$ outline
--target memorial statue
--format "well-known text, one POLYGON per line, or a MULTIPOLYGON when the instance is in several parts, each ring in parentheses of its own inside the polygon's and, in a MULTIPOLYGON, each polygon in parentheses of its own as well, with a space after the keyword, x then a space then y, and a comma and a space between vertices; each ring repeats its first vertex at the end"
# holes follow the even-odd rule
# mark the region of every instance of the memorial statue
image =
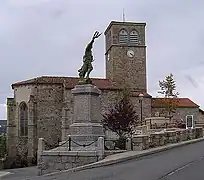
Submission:
POLYGON ((95 39, 99 37, 102 33, 100 33, 97 31, 96 31, 93 36, 93 37, 91 41, 87 46, 85 50, 85 55, 83 57, 83 63, 82 67, 78 70, 80 79, 79 83, 82 84, 90 84, 92 83, 90 77, 89 78, 90 73, 93 69, 92 62, 94 61, 92 53, 93 44, 95 39))

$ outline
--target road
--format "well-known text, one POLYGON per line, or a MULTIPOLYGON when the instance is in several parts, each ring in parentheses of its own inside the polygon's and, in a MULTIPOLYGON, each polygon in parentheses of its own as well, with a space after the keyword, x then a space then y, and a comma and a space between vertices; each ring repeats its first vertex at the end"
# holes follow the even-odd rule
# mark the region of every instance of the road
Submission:
MULTIPOLYGON (((194 180, 192 179, 200 180, 204 180, 204 169, 203 171, 204 163, 204 141, 174 149, 173 149, 138 159, 136 159, 122 163, 109 166, 91 169, 72 173, 63 173, 53 176, 33 178, 36 180, 194 180)), ((22 176, 18 177, 16 173, 16 176, 8 176, 1 179, 6 180, 23 180, 22 176)))

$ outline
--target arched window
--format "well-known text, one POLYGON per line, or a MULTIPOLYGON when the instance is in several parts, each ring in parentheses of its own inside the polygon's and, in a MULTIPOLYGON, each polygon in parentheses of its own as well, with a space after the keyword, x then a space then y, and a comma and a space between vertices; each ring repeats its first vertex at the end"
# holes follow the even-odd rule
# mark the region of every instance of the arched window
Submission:
POLYGON ((19 117, 20 123, 20 136, 27 136, 28 134, 28 108, 25 102, 22 102, 19 107, 19 111, 20 115, 19 117))
POLYGON ((136 45, 138 45, 138 34, 136 30, 132 30, 130 34, 130 43, 136 45))
POLYGON ((125 29, 121 29, 123 30, 120 30, 119 35, 119 43, 122 44, 127 44, 128 42, 128 33, 125 29))

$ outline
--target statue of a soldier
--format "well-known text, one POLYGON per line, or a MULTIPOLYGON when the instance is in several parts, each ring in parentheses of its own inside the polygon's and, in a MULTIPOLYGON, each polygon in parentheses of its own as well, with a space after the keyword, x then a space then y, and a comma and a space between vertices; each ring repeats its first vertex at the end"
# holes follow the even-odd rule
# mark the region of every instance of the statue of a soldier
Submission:
POLYGON ((91 41, 87 46, 85 50, 85 55, 83 57, 83 63, 82 67, 78 70, 80 79, 80 82, 79 83, 87 84, 91 84, 91 81, 89 76, 91 71, 93 70, 92 62, 94 61, 92 53, 93 44, 95 39, 99 37, 101 34, 97 31, 96 31, 93 36, 92 40, 91 41))

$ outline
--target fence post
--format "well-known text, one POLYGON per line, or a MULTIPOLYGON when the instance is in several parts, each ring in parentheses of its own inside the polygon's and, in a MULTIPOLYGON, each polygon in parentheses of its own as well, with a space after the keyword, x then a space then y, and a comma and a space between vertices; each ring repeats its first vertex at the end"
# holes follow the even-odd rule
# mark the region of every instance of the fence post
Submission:
POLYGON ((131 152, 132 148, 131 138, 127 138, 126 143, 126 148, 129 152, 130 150, 131 152))
POLYGON ((104 148, 104 138, 103 137, 99 137, 98 140, 98 160, 102 160, 104 157, 104 151, 105 153, 104 148))
POLYGON ((69 136, 68 139, 68 146, 70 152, 71 150, 71 136, 69 136))

